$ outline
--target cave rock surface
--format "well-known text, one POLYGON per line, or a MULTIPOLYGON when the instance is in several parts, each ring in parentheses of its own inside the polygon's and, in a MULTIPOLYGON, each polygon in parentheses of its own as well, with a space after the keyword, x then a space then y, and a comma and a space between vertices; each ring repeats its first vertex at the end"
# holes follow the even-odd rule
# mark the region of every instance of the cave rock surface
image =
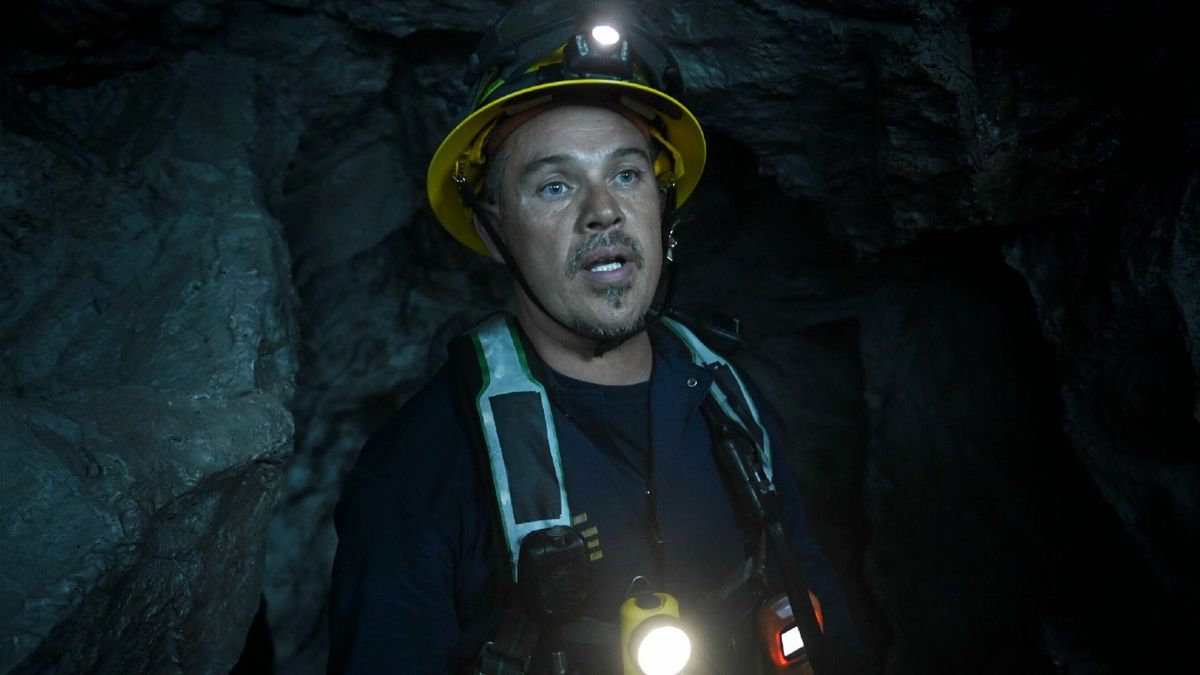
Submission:
POLYGON ((7 82, 0 132, 0 514, 0 673, 224 673, 235 663, 262 594, 266 532, 293 440, 291 401, 297 361, 290 265, 279 222, 263 207, 249 149, 255 134, 255 73, 236 57, 189 55, 166 63, 119 64, 118 75, 58 82, 15 93, 7 82))
MULTIPOLYGON (((893 673, 1038 672, 1196 672, 1187 637, 1199 629, 1200 456, 1200 119, 1196 43, 1184 2, 932 0, 640 2, 677 54, 710 146, 705 179, 680 214, 678 306, 701 319, 710 309, 740 316, 747 330, 734 356, 767 395, 784 428, 814 533, 838 568, 864 639, 893 673)), ((509 4, 498 0, 46 0, 24 4, 7 23, 0 101, 0 491, 4 528, 0 551, 0 672, 227 672, 242 651, 269 652, 277 673, 322 673, 327 647, 325 620, 338 491, 362 444, 444 361, 447 339, 506 302, 507 277, 441 232, 424 201, 425 162, 463 110, 462 67, 486 26, 509 4), (261 595, 263 632, 245 642, 261 595)))

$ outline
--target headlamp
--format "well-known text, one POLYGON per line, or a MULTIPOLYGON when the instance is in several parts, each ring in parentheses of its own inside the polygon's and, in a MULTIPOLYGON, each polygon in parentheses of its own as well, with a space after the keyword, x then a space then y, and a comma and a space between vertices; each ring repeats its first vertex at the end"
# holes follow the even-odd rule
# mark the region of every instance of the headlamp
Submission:
POLYGON ((678 601, 667 593, 643 592, 627 599, 620 608, 621 640, 625 675, 675 675, 685 668, 691 657, 691 641, 679 620, 678 601))
POLYGON ((591 36, 596 43, 601 46, 611 46, 617 44, 621 39, 620 33, 610 25, 602 24, 593 27, 591 31, 591 36))
POLYGON ((563 73, 569 77, 580 78, 630 80, 634 78, 634 69, 633 56, 628 41, 624 39, 620 31, 610 23, 595 23, 589 28, 585 27, 576 34, 564 45, 563 58, 563 73))

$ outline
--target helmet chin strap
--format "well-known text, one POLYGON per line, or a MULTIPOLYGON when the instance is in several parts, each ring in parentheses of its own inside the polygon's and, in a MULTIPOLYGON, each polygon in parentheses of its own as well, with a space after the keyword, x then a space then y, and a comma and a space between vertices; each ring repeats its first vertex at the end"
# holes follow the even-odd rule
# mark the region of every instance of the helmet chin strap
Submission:
POLYGON ((658 289, 656 289, 656 300, 661 295, 657 308, 652 304, 647 314, 646 325, 658 321, 671 310, 670 304, 673 297, 677 267, 674 257, 674 250, 678 243, 674 236, 678 221, 676 217, 676 199, 677 185, 672 181, 663 191, 664 204, 661 222, 661 249, 663 253, 663 266, 658 289))
POLYGON ((567 331, 593 341, 595 345, 594 356, 599 357, 617 347, 644 330, 653 322, 660 320, 667 310, 674 288, 673 250, 676 242, 673 236, 676 223, 674 219, 676 192, 676 186, 673 182, 665 189, 662 228, 663 271, 660 280, 662 300, 657 309, 652 305, 643 319, 643 329, 628 335, 600 339, 580 334, 578 329, 565 323, 549 311, 530 287, 506 244, 497 231, 490 215, 480 202, 467 180, 462 175, 454 175, 462 201, 470 208, 503 259, 507 268, 527 296, 542 313, 567 331))

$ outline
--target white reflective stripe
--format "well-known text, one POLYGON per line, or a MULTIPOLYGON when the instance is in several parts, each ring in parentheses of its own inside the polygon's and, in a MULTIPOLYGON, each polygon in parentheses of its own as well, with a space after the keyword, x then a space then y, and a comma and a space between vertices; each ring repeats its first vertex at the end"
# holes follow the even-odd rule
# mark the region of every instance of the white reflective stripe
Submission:
POLYGON ((523 352, 515 336, 514 329, 505 316, 496 316, 486 321, 473 337, 481 362, 483 386, 477 399, 477 404, 489 458, 502 524, 512 563, 513 581, 518 581, 517 565, 521 541, 531 532, 556 525, 571 526, 571 517, 566 492, 559 446, 551 409, 545 389, 530 373, 523 352), (541 400, 546 433, 558 485, 560 512, 558 518, 517 523, 515 519, 507 469, 499 439, 491 401, 492 397, 505 394, 537 392, 541 400))
MULTIPOLYGON (((697 365, 706 368, 711 364, 720 364, 727 367, 733 375, 741 391, 741 397, 753 418, 752 422, 761 431, 762 445, 760 455, 767 478, 773 481, 773 471, 770 450, 770 438, 762 422, 760 415, 745 383, 736 369, 732 364, 706 346, 692 331, 682 324, 664 316, 661 322, 681 338, 691 353, 693 362, 697 365)), ((729 403, 725 394, 714 378, 710 391, 724 412, 754 436, 751 426, 737 414, 729 403)))

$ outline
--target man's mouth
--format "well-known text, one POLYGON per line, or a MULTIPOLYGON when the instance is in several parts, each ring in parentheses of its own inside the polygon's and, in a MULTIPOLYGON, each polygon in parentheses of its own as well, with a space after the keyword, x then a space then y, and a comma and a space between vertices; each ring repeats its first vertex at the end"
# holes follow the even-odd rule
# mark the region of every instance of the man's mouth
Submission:
POLYGON ((616 271, 620 269, 626 264, 626 260, 619 256, 614 258, 595 261, 587 269, 591 272, 599 273, 616 271))
POLYGON ((644 257, 637 240, 618 229, 611 229, 602 233, 594 235, 576 249, 567 261, 565 270, 567 278, 573 278, 578 274, 592 287, 609 289, 626 286, 634 282, 638 272, 644 263, 644 257))
POLYGON ((616 284, 626 284, 631 281, 641 261, 641 255, 632 248, 622 243, 589 247, 576 261, 577 268, 590 283, 605 286, 616 284))

